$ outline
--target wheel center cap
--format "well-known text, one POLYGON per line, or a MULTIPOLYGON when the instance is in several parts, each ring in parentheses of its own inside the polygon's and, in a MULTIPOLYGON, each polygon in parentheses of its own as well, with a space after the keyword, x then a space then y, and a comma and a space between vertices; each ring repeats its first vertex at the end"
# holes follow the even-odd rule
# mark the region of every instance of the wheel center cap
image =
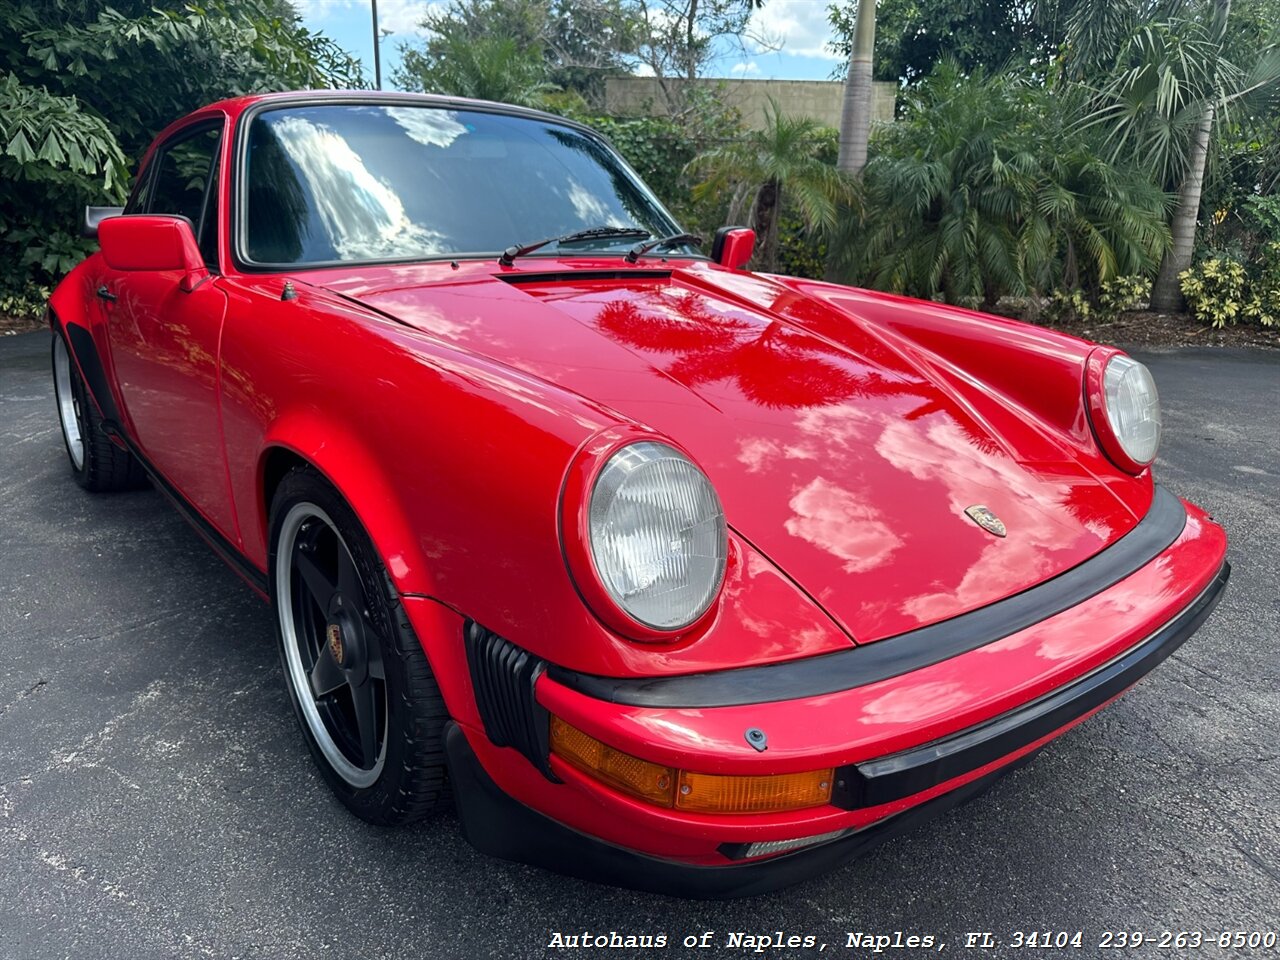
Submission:
POLYGON ((346 648, 343 641, 341 626, 337 623, 329 623, 326 628, 326 638, 330 652, 338 666, 342 667, 346 658, 346 648))

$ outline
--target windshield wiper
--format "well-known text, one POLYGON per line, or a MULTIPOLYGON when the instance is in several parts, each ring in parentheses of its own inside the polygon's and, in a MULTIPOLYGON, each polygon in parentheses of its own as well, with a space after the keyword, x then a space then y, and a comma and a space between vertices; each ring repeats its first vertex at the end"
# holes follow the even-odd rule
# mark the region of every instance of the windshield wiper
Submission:
POLYGON ((543 239, 535 242, 510 246, 499 256, 499 264, 506 266, 512 265, 515 258, 535 251, 545 246, 555 243, 562 244, 602 238, 647 238, 651 236, 650 232, 640 228, 612 226, 604 226, 577 231, 566 235, 543 239))
POLYGON ((646 241, 636 244, 627 254, 625 259, 631 263, 636 263, 639 258, 653 250, 679 244, 689 244, 701 247, 703 243, 703 238, 697 235, 686 233, 681 233, 646 241))

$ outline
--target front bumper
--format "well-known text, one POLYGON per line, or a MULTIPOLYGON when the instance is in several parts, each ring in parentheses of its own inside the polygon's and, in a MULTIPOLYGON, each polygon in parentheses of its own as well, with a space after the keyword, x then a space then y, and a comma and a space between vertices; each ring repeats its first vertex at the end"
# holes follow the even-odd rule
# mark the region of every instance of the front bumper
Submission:
POLYGON ((1197 630, 1220 600, 1230 574, 1227 562, 1194 602, 1158 631, 1106 665, 1064 687, 977 726, 906 751, 842 768, 836 777, 861 784, 848 795, 860 806, 879 806, 968 776, 962 784, 860 828, 849 828, 827 843, 748 862, 731 862, 731 845, 722 845, 725 857, 721 865, 682 862, 648 855, 576 831, 512 799, 486 774, 460 726, 450 723, 446 738, 450 776, 465 836, 478 850, 496 857, 535 865, 584 879, 663 894, 702 899, 720 899, 759 895, 816 876, 860 855, 876 845, 973 798, 1001 776, 1026 763, 1045 743, 1105 705, 1162 662, 1197 630))

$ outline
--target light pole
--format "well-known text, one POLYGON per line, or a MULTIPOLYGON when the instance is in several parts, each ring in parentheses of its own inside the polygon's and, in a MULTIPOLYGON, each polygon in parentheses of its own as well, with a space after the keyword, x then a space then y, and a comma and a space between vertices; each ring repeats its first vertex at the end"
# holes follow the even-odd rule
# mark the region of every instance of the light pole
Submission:
POLYGON ((380 39, 378 23, 377 0, 371 0, 372 6, 372 20, 374 48, 375 86, 377 90, 381 90, 382 86, 380 62, 380 39))

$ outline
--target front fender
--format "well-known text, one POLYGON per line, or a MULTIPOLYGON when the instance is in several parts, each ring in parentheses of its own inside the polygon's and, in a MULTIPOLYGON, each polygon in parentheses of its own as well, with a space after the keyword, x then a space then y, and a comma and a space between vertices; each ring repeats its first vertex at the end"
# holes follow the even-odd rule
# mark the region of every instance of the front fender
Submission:
POLYGON ((364 438, 346 424, 336 423, 314 407, 298 407, 285 412, 270 425, 257 463, 258 495, 255 549, 265 553, 271 503, 267 501, 270 463, 283 452, 305 462, 323 474, 354 510, 382 558, 398 592, 436 596, 428 562, 415 547, 418 541, 393 486, 364 438))
MULTIPOLYGON (((233 289, 222 349, 222 412, 230 472, 245 555, 267 569, 267 484, 281 455, 310 463, 331 481, 360 518, 402 596, 427 597, 550 661, 599 675, 688 673, 735 664, 775 661, 848 647, 850 641, 801 590, 748 543, 733 535, 722 604, 700 634, 665 643, 634 643, 615 634, 588 610, 571 580, 562 551, 559 510, 566 473, 578 450, 603 429, 626 422, 617 414, 566 389, 366 313, 294 280, 299 296, 284 302, 233 289)), ((453 640, 422 638, 435 663, 453 640)))

